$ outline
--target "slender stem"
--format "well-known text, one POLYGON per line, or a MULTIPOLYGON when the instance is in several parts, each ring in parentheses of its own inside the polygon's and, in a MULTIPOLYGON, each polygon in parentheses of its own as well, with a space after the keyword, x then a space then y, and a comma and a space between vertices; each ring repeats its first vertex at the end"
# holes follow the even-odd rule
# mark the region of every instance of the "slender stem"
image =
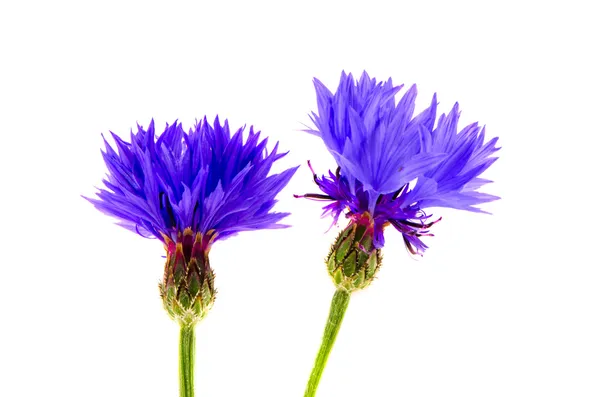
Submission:
POLYGON ((316 359, 315 364, 310 376, 305 392, 304 397, 315 397, 317 388, 328 358, 339 330, 350 299, 350 292, 340 289, 338 289, 333 296, 328 320, 324 330, 323 340, 316 359))
POLYGON ((182 326, 180 330, 179 359, 180 394, 180 397, 194 397, 194 366, 195 344, 194 325, 190 325, 188 326, 182 326))

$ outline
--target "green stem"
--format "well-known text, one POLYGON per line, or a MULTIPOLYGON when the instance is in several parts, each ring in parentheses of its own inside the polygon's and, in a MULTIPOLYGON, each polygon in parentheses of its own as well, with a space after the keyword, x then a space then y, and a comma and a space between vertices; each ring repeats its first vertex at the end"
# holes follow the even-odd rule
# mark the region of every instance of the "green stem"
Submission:
POLYGON ((305 392, 304 397, 314 397, 329 355, 334 344, 337 334, 339 330, 350 299, 350 292, 340 289, 335 292, 332 301, 329 316, 325 329, 322 343, 317 356, 314 367, 311 373, 305 392))
POLYGON ((180 388, 180 397, 194 397, 194 366, 195 344, 194 325, 190 325, 188 326, 181 326, 180 332, 179 355, 179 366, 180 388))

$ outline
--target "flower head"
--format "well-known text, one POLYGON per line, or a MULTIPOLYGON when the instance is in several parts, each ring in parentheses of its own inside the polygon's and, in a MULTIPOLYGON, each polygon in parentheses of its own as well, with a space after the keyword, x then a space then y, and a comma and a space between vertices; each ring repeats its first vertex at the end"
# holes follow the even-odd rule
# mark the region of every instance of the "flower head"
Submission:
POLYGON ((213 126, 205 118, 187 133, 178 122, 166 126, 162 134, 157 138, 153 120, 147 129, 139 126, 136 133, 131 132, 131 142, 124 142, 117 134, 111 133, 116 145, 116 150, 105 140, 106 149, 103 156, 109 172, 104 182, 106 189, 100 189, 97 199, 89 199, 98 209, 119 219, 121 225, 146 237, 155 237, 166 243, 167 239, 176 240, 178 235, 187 228, 205 234, 212 230, 216 241, 246 230, 269 229, 287 227, 277 223, 288 214, 271 211, 276 202, 275 197, 289 181, 297 168, 291 168, 279 174, 268 176, 272 164, 286 154, 277 152, 277 143, 271 152, 266 151, 267 139, 260 140, 260 133, 251 128, 244 143, 243 134, 244 128, 239 128, 232 136, 227 120, 222 126, 217 116, 213 126))
POLYGON ((497 199, 497 197, 477 192, 477 188, 491 181, 478 177, 498 158, 490 157, 497 150, 495 138, 484 144, 486 130, 473 123, 459 131, 457 127, 460 114, 457 103, 448 115, 442 114, 436 122, 437 99, 434 94, 431 104, 420 114, 414 115, 415 102, 417 91, 414 85, 408 89, 396 104, 395 96, 404 86, 393 86, 391 79, 380 83, 363 73, 359 80, 343 72, 337 91, 333 95, 318 79, 314 80, 317 95, 318 113, 312 112, 311 118, 316 128, 307 131, 320 136, 339 166, 338 170, 320 178, 312 169, 316 183, 324 194, 307 194, 302 197, 331 201, 324 209, 324 213, 333 215, 335 224, 342 213, 352 219, 367 211, 373 218, 375 247, 380 248, 384 245, 383 229, 390 224, 402 233, 406 245, 412 254, 422 254, 427 247, 420 238, 431 234, 429 230, 436 221, 424 210, 433 207, 447 207, 483 213, 476 205, 497 199))
POLYGON ((178 122, 166 126, 165 131, 157 138, 153 120, 147 129, 139 126, 136 133, 131 132, 131 142, 126 142, 111 132, 117 149, 105 141, 104 159, 109 171, 104 181, 105 189, 100 189, 96 199, 88 199, 100 210, 119 219, 121 225, 143 236, 159 238, 164 244, 167 256, 163 281, 159 286, 165 308, 171 317, 186 326, 193 325, 203 317, 213 304, 215 296, 214 275, 209 263, 208 254, 213 243, 242 231, 287 227, 278 223, 287 213, 271 212, 276 202, 275 197, 289 181, 298 167, 288 169, 279 174, 268 175, 273 163, 286 154, 277 152, 277 143, 272 151, 266 151, 267 139, 260 140, 260 134, 251 127, 247 139, 243 138, 244 127, 240 128, 232 135, 227 120, 222 126, 217 116, 212 126, 205 118, 186 133, 178 122))

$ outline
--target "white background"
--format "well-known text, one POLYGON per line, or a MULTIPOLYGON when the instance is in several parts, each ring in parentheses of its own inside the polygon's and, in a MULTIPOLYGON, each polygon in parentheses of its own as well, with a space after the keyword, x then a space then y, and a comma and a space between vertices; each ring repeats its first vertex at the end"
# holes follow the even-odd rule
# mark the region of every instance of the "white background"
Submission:
POLYGON ((316 105, 311 79, 317 77, 334 90, 342 69, 359 75, 364 69, 380 80, 392 76, 396 83, 418 84, 422 109, 437 91, 441 110, 459 101, 463 110, 462 125, 476 120, 486 124, 489 136, 500 136, 501 158, 485 175, 497 182, 483 189, 503 199, 485 206, 494 216, 435 210, 444 217, 426 242, 431 248, 418 260, 409 257, 398 234, 389 229, 380 276, 367 290, 354 295, 319 390, 319 396, 600 396, 600 261, 598 257, 598 69, 598 14, 589 2, 518 1, 468 2, 255 2, 23 2, 4 2, 0 7, 0 190, 2 235, 0 239, 0 396, 177 396, 177 327, 163 312, 157 289, 163 266, 161 243, 124 231, 79 196, 93 194, 106 172, 100 155, 101 135, 111 129, 125 137, 136 122, 147 125, 152 116, 160 126, 179 118, 187 127, 202 115, 228 117, 232 125, 253 124, 291 153, 278 167, 303 165, 282 195, 278 210, 293 211, 287 230, 246 233, 217 244, 211 253, 219 294, 212 312, 197 328, 197 396, 301 396, 318 347, 334 289, 322 262, 336 231, 325 234, 331 219, 320 219, 320 203, 291 198, 293 193, 315 192, 305 161, 309 158, 321 173, 334 165, 319 139, 299 131, 316 105))

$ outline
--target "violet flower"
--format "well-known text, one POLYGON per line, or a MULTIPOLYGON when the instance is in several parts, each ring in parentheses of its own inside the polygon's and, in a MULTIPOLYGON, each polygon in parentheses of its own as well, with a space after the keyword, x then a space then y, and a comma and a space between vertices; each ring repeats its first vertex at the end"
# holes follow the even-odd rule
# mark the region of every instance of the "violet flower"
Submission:
POLYGON ((222 126, 217 116, 212 126, 205 118, 187 132, 176 122, 168 126, 157 138, 153 120, 147 129, 139 126, 128 142, 111 133, 115 143, 114 149, 106 140, 103 155, 108 171, 104 184, 105 188, 99 190, 95 199, 88 198, 99 210, 118 219, 120 225, 145 237, 157 238, 164 244, 167 256, 163 281, 159 286, 165 309, 180 325, 180 396, 193 397, 194 326, 209 310, 215 299, 214 276, 208 256, 212 244, 243 231, 282 228, 287 226, 277 223, 289 214, 273 211, 276 196, 289 181, 298 167, 288 169, 279 174, 268 175, 273 163, 286 154, 277 152, 277 143, 271 151, 267 151, 267 139, 260 140, 260 133, 250 128, 248 136, 244 141, 244 126, 231 135, 227 120, 222 126))
POLYGON ((343 72, 336 93, 331 93, 320 80, 314 79, 317 96, 318 112, 310 114, 315 127, 306 131, 320 137, 338 164, 337 170, 319 178, 309 163, 314 179, 321 192, 298 196, 329 202, 324 208, 324 215, 331 214, 335 225, 342 214, 350 220, 348 226, 340 233, 327 258, 328 269, 338 289, 334 297, 323 343, 304 396, 314 396, 323 369, 340 325, 352 291, 364 288, 370 284, 381 264, 381 249, 385 244, 384 229, 390 225, 402 234, 407 249, 413 254, 422 255, 427 248, 421 237, 432 235, 429 229, 442 218, 432 217, 431 208, 444 207, 476 212, 484 212, 476 206, 499 198, 476 190, 491 181, 478 177, 495 162, 497 137, 485 142, 485 128, 473 122, 459 131, 458 125, 460 113, 457 103, 448 114, 442 114, 436 121, 437 101, 435 94, 428 108, 415 116, 416 86, 409 87, 396 104, 395 97, 404 86, 394 86, 391 79, 381 82, 370 78, 365 71, 358 81, 343 72))

